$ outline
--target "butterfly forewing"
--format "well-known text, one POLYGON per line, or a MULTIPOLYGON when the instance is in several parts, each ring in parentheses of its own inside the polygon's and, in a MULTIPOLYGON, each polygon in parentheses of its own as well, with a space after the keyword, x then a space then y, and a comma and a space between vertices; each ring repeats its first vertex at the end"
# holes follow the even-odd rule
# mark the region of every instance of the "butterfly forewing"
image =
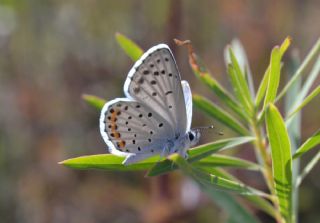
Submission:
POLYGON ((109 102, 103 108, 100 119, 100 131, 106 143, 108 144, 110 152, 120 155, 127 155, 127 153, 133 153, 137 154, 144 153, 148 153, 152 154, 161 152, 166 141, 167 133, 167 129, 170 124, 162 117, 151 109, 138 102, 127 99, 116 99, 109 102))
POLYGON ((170 128, 167 129, 167 138, 171 138, 185 133, 187 129, 186 107, 183 94, 180 75, 170 49, 165 44, 160 44, 148 50, 130 71, 125 84, 124 90, 128 98, 131 98, 141 103, 149 109, 159 114, 162 118, 170 123, 170 128))

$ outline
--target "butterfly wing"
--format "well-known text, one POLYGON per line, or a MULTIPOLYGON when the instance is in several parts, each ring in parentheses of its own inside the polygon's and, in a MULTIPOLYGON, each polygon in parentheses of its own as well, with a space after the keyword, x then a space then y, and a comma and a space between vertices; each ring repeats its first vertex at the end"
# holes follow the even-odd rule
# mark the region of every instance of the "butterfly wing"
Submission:
POLYGON ((120 156, 126 156, 125 164, 130 164, 149 157, 156 154, 162 154, 167 141, 184 134, 190 129, 192 113, 192 98, 190 88, 186 81, 181 81, 180 75, 173 56, 168 46, 164 44, 160 44, 148 50, 139 60, 138 60, 130 71, 124 85, 124 92, 128 98, 119 98, 111 101, 105 104, 102 110, 100 118, 100 131, 111 153, 120 156))
POLYGON ((102 110, 100 118, 100 131, 103 138, 108 147, 110 153, 120 156, 126 156, 125 164, 136 162, 162 152, 166 141, 168 127, 170 123, 157 113, 142 104, 142 103, 125 98, 117 98, 105 104, 102 110))
POLYGON ((167 120, 171 124, 167 130, 167 136, 172 138, 186 133, 187 127, 187 115, 185 102, 182 88, 180 75, 174 58, 168 46, 164 44, 160 44, 150 49, 138 60, 130 71, 124 85, 124 91, 127 97, 144 104, 147 108, 152 110, 162 116, 163 119, 167 120))
POLYGON ((189 131, 191 127, 192 119, 192 105, 193 107, 192 100, 192 96, 191 89, 187 81, 183 80, 181 83, 183 91, 184 99, 186 107, 187 125, 187 131, 189 131))

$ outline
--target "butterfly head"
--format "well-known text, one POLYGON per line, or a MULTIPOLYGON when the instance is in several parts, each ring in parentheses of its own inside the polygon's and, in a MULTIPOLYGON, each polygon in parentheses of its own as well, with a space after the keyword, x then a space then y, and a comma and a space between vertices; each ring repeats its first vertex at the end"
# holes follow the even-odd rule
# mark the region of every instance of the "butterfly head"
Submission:
POLYGON ((194 146, 199 142, 201 134, 200 131, 200 129, 191 129, 187 134, 187 139, 188 137, 190 147, 194 146))
MULTIPOLYGON (((212 129, 214 129, 214 126, 212 125, 210 126, 200 127, 192 129, 187 133, 187 137, 189 142, 190 147, 195 146, 199 141, 201 136, 201 132, 205 130, 212 129)), ((215 132, 219 134, 219 135, 223 135, 223 133, 221 132, 215 132)))

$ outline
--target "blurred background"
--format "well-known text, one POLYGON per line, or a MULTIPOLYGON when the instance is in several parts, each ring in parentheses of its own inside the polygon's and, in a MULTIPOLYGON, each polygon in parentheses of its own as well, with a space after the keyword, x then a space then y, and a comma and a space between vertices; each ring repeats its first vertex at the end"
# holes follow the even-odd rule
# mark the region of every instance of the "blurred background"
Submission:
MULTIPOLYGON (((125 173, 71 170, 57 164, 61 160, 82 155, 105 153, 106 149, 98 129, 99 112, 85 104, 80 97, 84 93, 94 94, 109 100, 123 95, 122 88, 127 73, 133 64, 116 43, 114 33, 120 32, 128 36, 145 49, 163 41, 172 47, 183 78, 189 81, 192 90, 216 100, 213 96, 193 75, 189 67, 186 48, 174 46, 172 38, 191 39, 196 51, 202 58, 212 73, 229 90, 223 58, 223 49, 234 37, 238 37, 244 45, 253 71, 256 88, 268 64, 271 50, 274 45, 280 44, 288 34, 294 39, 285 60, 293 49, 297 48, 302 59, 319 37, 320 5, 319 0, 271 0, 267 1, 241 0, 218 1, 206 0, 201 1, 181 0, 144 1, 60 0, 2 0, 0 6, 0 222, 5 223, 13 222, 40 223, 135 222, 225 222, 226 214, 190 181, 177 172, 163 177, 145 178, 143 172, 125 173)), ((319 164, 307 178, 300 190, 299 222, 320 222, 319 164)), ((302 120, 302 136, 303 141, 320 127, 319 97, 304 109, 302 120)), ((266 188, 259 176, 247 172, 240 174, 243 180, 262 189, 266 188)), ((195 111, 193 125, 205 125, 214 122, 195 111)), ((252 151, 246 149, 239 155, 254 160, 252 151)), ((202 139, 202 143, 218 139, 217 135, 208 135, 202 139)), ((302 158, 302 166, 313 156, 312 152, 302 158)), ((232 135, 220 125, 226 137, 232 135)), ((258 214, 266 222, 273 222, 269 218, 258 214)))

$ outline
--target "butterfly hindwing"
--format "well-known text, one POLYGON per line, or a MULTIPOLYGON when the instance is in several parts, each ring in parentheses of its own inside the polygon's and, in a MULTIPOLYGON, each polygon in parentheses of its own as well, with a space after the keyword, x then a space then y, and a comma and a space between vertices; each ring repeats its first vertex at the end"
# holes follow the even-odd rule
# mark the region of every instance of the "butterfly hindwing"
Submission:
POLYGON ((166 130, 169 124, 166 120, 152 110, 140 103, 126 98, 120 98, 111 101, 105 104, 102 110, 100 118, 100 131, 104 140, 108 146, 110 152, 116 155, 125 156, 132 154, 144 154, 143 156, 161 153, 165 142, 167 133, 166 130))
POLYGON ((155 111, 171 124, 167 132, 167 137, 172 137, 186 133, 187 127, 186 107, 182 88, 180 75, 173 56, 167 45, 163 44, 159 44, 149 50, 138 60, 130 71, 124 86, 124 90, 127 97, 142 103, 147 107, 155 111))

